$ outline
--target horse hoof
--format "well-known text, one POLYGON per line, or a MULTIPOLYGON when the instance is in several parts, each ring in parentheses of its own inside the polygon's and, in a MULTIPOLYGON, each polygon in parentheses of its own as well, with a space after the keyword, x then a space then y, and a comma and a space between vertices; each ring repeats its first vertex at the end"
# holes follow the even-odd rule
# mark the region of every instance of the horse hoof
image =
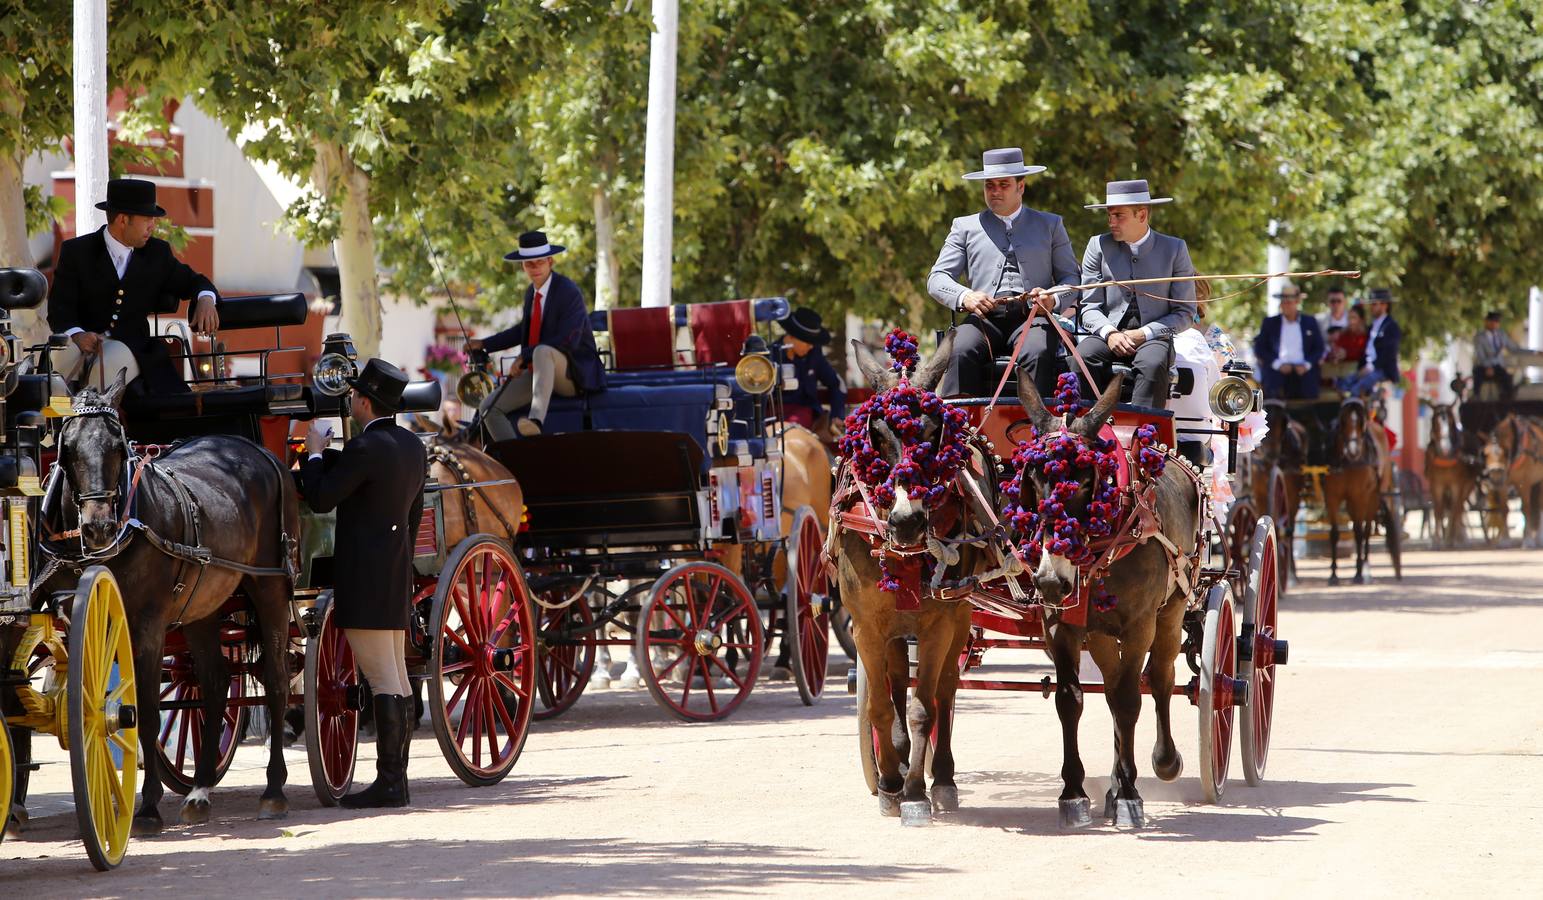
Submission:
POLYGON ((1174 750, 1172 762, 1165 766, 1154 752, 1152 761, 1154 773, 1162 782, 1171 783, 1179 778, 1183 769, 1183 761, 1182 754, 1174 750))
POLYGON ((134 837, 152 837, 160 834, 163 829, 162 819, 158 816, 137 816, 132 820, 131 833, 134 837))
POLYGON ((879 803, 881 815, 887 817, 901 817, 902 805, 899 792, 887 792, 881 788, 878 792, 879 803))
POLYGON ((775 666, 771 672, 770 679, 773 682, 786 682, 793 680, 793 675, 790 669, 785 666, 775 666))
POLYGON ((1352 578, 1352 584, 1357 585, 1361 585, 1366 583, 1370 580, 1362 575, 1358 575, 1352 578))
POLYGON ((1116 827, 1142 828, 1144 824, 1144 817, 1143 802, 1139 797, 1135 799, 1116 799, 1113 804, 1114 812, 1112 819, 1116 827))
POLYGON ((920 801, 905 801, 900 804, 902 826, 926 826, 932 824, 932 808, 930 803, 924 799, 920 801))
POLYGON ((182 824, 189 825, 204 825, 210 820, 210 804, 206 801, 189 800, 183 804, 179 817, 182 824))
POLYGON ((1336 576, 1331 576, 1328 580, 1328 585, 1332 587, 1337 586, 1341 583, 1339 578, 1336 576))
POLYGON ((1059 801, 1059 824, 1062 829, 1085 828, 1092 825, 1091 807, 1089 798, 1083 797, 1068 800, 1064 799, 1059 801))
POLYGON ((958 790, 955 785, 935 785, 931 792, 931 800, 933 811, 937 813, 952 813, 958 811, 960 804, 958 790))
POLYGON ((258 820, 275 820, 287 817, 288 809, 287 799, 283 797, 270 799, 266 798, 261 799, 258 816, 258 820))

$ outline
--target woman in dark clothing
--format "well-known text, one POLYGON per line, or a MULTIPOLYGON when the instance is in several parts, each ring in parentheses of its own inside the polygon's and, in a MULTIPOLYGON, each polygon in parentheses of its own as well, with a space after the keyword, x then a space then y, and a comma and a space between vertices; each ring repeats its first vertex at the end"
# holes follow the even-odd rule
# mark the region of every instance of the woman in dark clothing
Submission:
POLYGON ((823 354, 823 348, 831 339, 830 331, 822 327, 821 317, 813 309, 799 308, 777 322, 786 335, 770 345, 774 362, 792 364, 797 384, 795 388, 784 391, 784 418, 819 433, 818 424, 827 412, 819 397, 820 386, 827 388, 829 399, 829 417, 827 427, 838 429, 845 414, 845 387, 835 370, 823 354))

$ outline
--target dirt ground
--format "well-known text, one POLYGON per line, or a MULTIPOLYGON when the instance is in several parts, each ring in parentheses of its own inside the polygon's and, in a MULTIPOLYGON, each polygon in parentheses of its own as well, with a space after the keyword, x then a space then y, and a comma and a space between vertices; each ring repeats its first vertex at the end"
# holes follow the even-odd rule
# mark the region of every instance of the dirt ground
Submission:
MULTIPOLYGON (((1408 554, 1401 584, 1380 564, 1376 585, 1327 589, 1325 563, 1303 563, 1303 584, 1282 602, 1281 627, 1293 654, 1281 677, 1267 786, 1245 787, 1238 762, 1222 805, 1204 805, 1196 775, 1196 718, 1186 702, 1175 700, 1176 735, 1188 766, 1178 783, 1163 785, 1147 774, 1153 717, 1144 708, 1138 755, 1150 827, 1133 833, 1105 826, 1064 834, 1056 826, 1061 742, 1053 705, 1036 694, 962 694, 956 740, 963 810, 933 827, 908 829, 881 816, 858 771, 853 705, 836 659, 825 701, 805 709, 789 684, 762 684, 733 720, 690 727, 669 721, 642 690, 596 692, 559 720, 537 724, 513 775, 495 788, 467 789, 449 772, 426 725, 413 745, 413 808, 365 815, 320 808, 310 791, 303 748, 288 751, 292 813, 278 824, 254 820, 265 752, 248 744, 214 797, 214 821, 133 843, 119 871, 94 874, 75 835, 68 767, 55 744, 38 741, 47 765, 34 776, 29 830, 0 846, 0 882, 9 896, 426 896, 691 895, 974 896, 1084 895, 1113 886, 1149 896, 1492 896, 1537 895, 1543 867, 1543 555, 1516 551, 1408 554)), ((1107 772, 1112 758, 1108 712, 1091 696, 1081 738, 1088 772, 1107 772)), ((988 655, 986 673, 1040 675, 1042 658, 988 655)), ((359 768, 372 772, 373 744, 365 744, 359 768)), ((176 798, 168 793, 162 814, 176 822, 176 798)), ((1100 797, 1107 779, 1093 776, 1087 793, 1100 797)))

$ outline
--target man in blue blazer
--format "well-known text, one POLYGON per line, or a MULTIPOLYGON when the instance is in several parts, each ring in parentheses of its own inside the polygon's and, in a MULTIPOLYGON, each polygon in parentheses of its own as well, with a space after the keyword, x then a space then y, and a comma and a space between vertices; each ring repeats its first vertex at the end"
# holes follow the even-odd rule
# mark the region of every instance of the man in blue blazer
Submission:
POLYGON ((1393 298, 1388 288, 1374 288, 1368 293, 1370 324, 1364 365, 1361 371, 1341 382, 1345 391, 1353 395, 1365 395, 1373 392, 1380 383, 1385 381, 1397 385, 1402 379, 1399 363, 1401 330, 1389 311, 1393 298))
POLYGON ((544 419, 553 393, 569 397, 604 389, 604 374, 581 290, 573 281, 553 271, 553 256, 565 251, 565 246, 550 244, 544 232, 534 231, 520 235, 519 247, 504 259, 519 262, 532 285, 525 291, 524 316, 518 324, 483 340, 468 340, 467 349, 494 352, 520 347, 520 355, 510 372, 510 377, 483 402, 478 415, 490 443, 513 439, 517 433, 528 438, 542 433, 544 419), (528 412, 511 428, 508 415, 528 407, 528 412))
POLYGON ((1265 319, 1253 343, 1259 381, 1266 397, 1286 399, 1317 399, 1320 389, 1320 362, 1326 350, 1318 319, 1300 314, 1301 290, 1294 285, 1288 284, 1279 295, 1280 314, 1265 319))

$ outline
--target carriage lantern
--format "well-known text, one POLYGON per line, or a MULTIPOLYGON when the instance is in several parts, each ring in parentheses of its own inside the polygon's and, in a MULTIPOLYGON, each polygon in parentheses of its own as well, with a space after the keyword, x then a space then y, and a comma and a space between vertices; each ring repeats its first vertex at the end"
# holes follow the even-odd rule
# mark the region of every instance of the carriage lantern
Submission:
POLYGON ((312 371, 313 384, 316 390, 326 396, 338 398, 350 390, 349 380, 357 376, 357 353, 349 335, 345 333, 333 333, 326 337, 323 344, 323 352, 312 371))
POLYGON ((763 395, 771 391, 776 384, 777 368, 771 361, 765 340, 761 336, 752 334, 746 341, 742 351, 742 356, 735 368, 735 379, 741 389, 753 395, 763 395))
POLYGON ((469 407, 480 408, 481 404, 492 392, 495 386, 493 378, 488 372, 489 356, 486 350, 476 350, 470 349, 466 351, 468 362, 468 370, 458 380, 456 386, 456 394, 461 403, 469 407))
POLYGON ((1247 381, 1237 375, 1229 374, 1220 378, 1210 390, 1209 401, 1213 413, 1224 422, 1231 423, 1240 421, 1261 405, 1257 391, 1251 387, 1247 381))

